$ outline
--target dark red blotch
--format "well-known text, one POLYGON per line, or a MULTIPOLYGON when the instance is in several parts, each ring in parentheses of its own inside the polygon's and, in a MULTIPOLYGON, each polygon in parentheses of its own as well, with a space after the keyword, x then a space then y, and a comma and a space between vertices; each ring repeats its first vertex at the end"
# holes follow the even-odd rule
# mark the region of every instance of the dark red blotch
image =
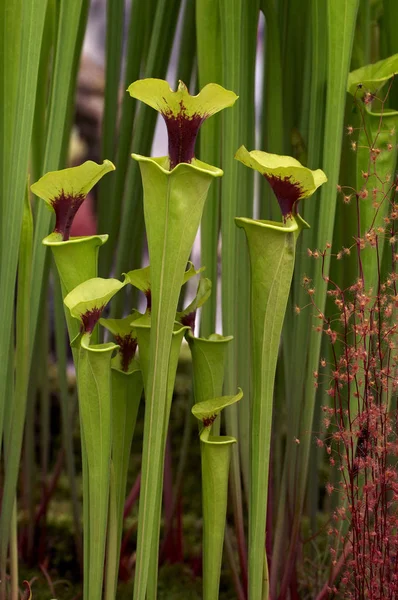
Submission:
POLYGON ((211 416, 203 419, 203 423, 204 427, 208 427, 212 425, 215 420, 217 415, 213 415, 211 416))
POLYGON ((115 337, 117 343, 120 347, 119 352, 121 356, 121 367, 124 372, 128 371, 130 364, 135 355, 137 347, 137 339, 130 334, 128 334, 123 336, 117 335, 115 337))
POLYGON ((178 115, 174 115, 171 110, 162 113, 165 121, 168 133, 168 147, 170 163, 170 170, 180 163, 190 163, 195 156, 195 146, 196 140, 200 126, 207 116, 196 113, 190 116, 186 115, 186 109, 182 100, 180 103, 180 111, 178 115))
POLYGON ((147 306, 146 310, 149 311, 151 311, 151 290, 149 289, 144 292, 147 300, 147 306))
POLYGON ((104 306, 102 306, 98 308, 95 307, 91 310, 85 311, 87 312, 81 315, 82 325, 82 333, 92 333, 102 313, 104 306))
POLYGON ((192 331, 193 334, 194 332, 196 317, 196 311, 194 311, 190 313, 181 317, 181 324, 185 326, 189 326, 192 331))
POLYGON ((282 178, 278 176, 265 174, 264 176, 270 184, 277 199, 283 215, 284 220, 293 214, 297 214, 297 204, 302 196, 303 191, 300 185, 291 181, 291 176, 282 178))
POLYGON ((69 240, 71 226, 74 218, 77 212, 85 198, 85 195, 81 194, 74 195, 66 194, 61 190, 60 194, 51 201, 51 203, 56 215, 56 220, 54 232, 61 234, 64 241, 69 240))

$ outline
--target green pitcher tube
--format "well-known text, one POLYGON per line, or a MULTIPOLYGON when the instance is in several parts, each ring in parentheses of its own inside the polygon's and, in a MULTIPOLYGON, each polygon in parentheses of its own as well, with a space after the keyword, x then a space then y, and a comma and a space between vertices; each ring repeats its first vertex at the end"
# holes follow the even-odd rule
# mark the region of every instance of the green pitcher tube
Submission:
POLYGON ((236 439, 230 436, 211 435, 212 425, 220 413, 222 409, 235 403, 241 399, 243 395, 241 390, 234 396, 215 397, 197 402, 193 405, 192 412, 202 425, 200 433, 202 484, 203 534, 203 600, 218 600, 226 517, 228 493, 228 479, 232 444, 236 443, 236 439))
MULTIPOLYGON (((180 350, 181 344, 188 327, 175 322, 172 336, 170 356, 167 378, 167 396, 161 435, 161 467, 157 486, 161 496, 163 487, 163 468, 169 419, 180 350)), ((148 313, 133 322, 137 333, 140 361, 142 370, 145 390, 146 390, 150 358, 151 317, 148 313)), ((151 549, 151 555, 149 567, 149 575, 147 587, 147 599, 151 600, 156 597, 157 593, 158 565, 158 545, 160 528, 161 512, 161 503, 159 504, 155 519, 153 530, 153 539, 151 549)))
POLYGON ((159 487, 160 476, 163 466, 161 462, 162 450, 161 444, 167 400, 168 368, 173 328, 181 285, 191 250, 199 225, 207 192, 213 178, 222 175, 222 171, 195 160, 193 164, 180 163, 171 171, 167 170, 168 158, 151 159, 134 155, 140 164, 144 190, 144 211, 151 269, 151 330, 150 355, 146 388, 146 411, 145 420, 137 550, 137 566, 135 584, 137 600, 144 600, 149 566, 149 552, 144 548, 143 539, 153 539, 155 519, 160 510, 161 496, 159 487))
POLYGON ((128 89, 131 96, 140 100, 157 110, 163 116, 168 132, 168 157, 152 159, 134 154, 133 158, 139 162, 144 190, 144 213, 151 269, 152 330, 146 392, 146 402, 141 489, 140 495, 136 569, 134 587, 134 600, 144 600, 147 588, 150 553, 146 540, 154 540, 154 524, 161 505, 160 482, 162 447, 162 430, 167 401, 167 376, 172 334, 181 284, 185 269, 200 222, 208 190, 212 179, 222 175, 222 171, 195 159, 195 144, 200 126, 206 118, 225 108, 233 105, 237 98, 235 94, 216 84, 208 84, 197 96, 191 96, 181 80, 176 91, 171 90, 167 82, 157 79, 145 79, 132 83, 128 89))
MULTIPOLYGON (((105 174, 115 169, 114 165, 109 161, 105 160, 101 165, 89 160, 79 166, 47 173, 31 186, 32 192, 44 200, 48 207, 55 215, 55 224, 53 232, 43 240, 43 244, 51 247, 60 278, 63 300, 77 286, 87 280, 97 276, 97 263, 99 247, 108 239, 108 235, 77 238, 70 238, 70 232, 74 217, 91 189, 105 174)), ((83 520, 86 525, 86 530, 84 538, 84 561, 85 569, 89 570, 89 527, 88 504, 89 493, 87 471, 88 467, 83 428, 81 426, 82 467, 83 471, 83 520)), ((78 336, 80 329, 79 323, 71 316, 69 311, 65 309, 65 313, 70 341, 78 336)), ((74 347, 72 349, 76 371, 78 371, 79 353, 78 348, 74 347)), ((87 599, 88 587, 88 578, 84 579, 84 595, 87 599)), ((98 334, 94 333, 93 342, 98 334)))
MULTIPOLYGON (((99 249, 108 239, 108 235, 99 235, 83 237, 71 238, 67 241, 61 241, 54 239, 54 233, 43 239, 43 244, 51 248, 54 259, 60 279, 63 298, 78 285, 91 278, 97 277, 98 271, 98 257, 99 249)), ((65 313, 70 339, 73 340, 79 332, 79 326, 75 319, 71 317, 69 311, 65 309, 65 313)))
POLYGON ((395 188, 395 172, 397 156, 397 139, 396 126, 398 122, 398 111, 384 106, 384 101, 389 93, 388 87, 398 70, 398 53, 378 62, 364 66, 349 73, 347 81, 347 92, 353 96, 360 107, 361 118, 358 138, 355 146, 356 150, 357 192, 359 196, 360 218, 360 236, 364 238, 366 245, 361 251, 362 268, 366 289, 373 289, 373 294, 377 293, 378 274, 374 257, 376 253, 375 235, 377 235, 378 257, 381 265, 385 241, 385 234, 380 235, 380 228, 385 229, 385 220, 390 208, 391 191, 395 188))
POLYGON ((256 150, 249 152, 242 145, 235 157, 247 166, 260 172, 270 184, 280 206, 283 223, 242 218, 236 218, 234 223, 245 231, 249 253, 251 280, 251 301, 252 376, 253 386, 251 404, 250 447, 249 455, 250 469, 249 506, 249 600, 269 600, 268 566, 265 557, 266 520, 274 385, 281 334, 294 268, 296 243, 301 230, 310 226, 300 217, 297 211, 299 201, 313 194, 327 179, 321 170, 311 171, 292 157, 275 155, 256 150))
MULTIPOLYGON (((51 248, 60 278, 63 298, 78 285, 86 280, 97 276, 98 249, 107 241, 108 236, 104 235, 70 238, 70 232, 75 215, 93 186, 106 174, 115 169, 114 165, 106 159, 101 165, 89 160, 78 166, 47 173, 31 186, 31 191, 37 196, 43 199, 49 209, 55 216, 55 224, 53 232, 43 239, 43 244, 51 248)), ((74 339, 78 332, 78 326, 70 316, 69 311, 65 310, 70 340, 74 339)))
POLYGON ((69 309, 71 317, 79 323, 79 333, 73 342, 77 355, 77 376, 79 407, 83 453, 85 463, 83 492, 85 549, 84 556, 84 599, 101 598, 102 594, 105 551, 108 516, 112 437, 112 413, 111 358, 118 346, 112 343, 90 345, 91 336, 104 308, 113 296, 124 287, 125 283, 115 279, 92 278, 82 283, 72 290, 64 299, 65 306, 69 309))
MULTIPOLYGON (((221 397, 223 385, 226 350, 227 345, 233 340, 233 336, 222 336, 218 334, 212 334, 207 338, 198 338, 188 333, 187 338, 190 347, 192 358, 194 397, 196 402, 211 398, 221 397)), ((212 425, 212 435, 218 435, 220 430, 220 419, 216 418, 212 425)))
POLYGON ((93 598, 101 598, 102 593, 108 511, 112 431, 111 396, 111 357, 117 347, 113 344, 105 344, 90 346, 85 339, 81 345, 79 350, 77 380, 82 433, 84 437, 88 469, 88 497, 87 501, 89 520, 89 565, 86 565, 85 577, 88 581, 88 587, 86 600, 93 598))
POLYGON ((107 532, 109 536, 115 535, 114 546, 111 552, 107 552, 106 567, 106 599, 116 598, 116 591, 118 578, 121 540, 122 536, 124 506, 126 494, 126 487, 131 448, 136 422, 139 407, 143 390, 143 382, 141 370, 137 361, 133 360, 127 372, 120 369, 118 363, 118 357, 112 359, 111 368, 112 404, 112 452, 113 478, 111 482, 111 494, 115 493, 114 519, 116 532, 110 531, 111 521, 107 532))
POLYGON ((269 222, 240 218, 235 219, 236 224, 245 230, 249 250, 251 277, 252 369, 253 391, 251 410, 250 480, 249 543, 249 598, 261 600, 262 596, 267 497, 274 383, 280 339, 294 267, 296 240, 302 228, 307 225, 296 216, 289 228, 269 222))

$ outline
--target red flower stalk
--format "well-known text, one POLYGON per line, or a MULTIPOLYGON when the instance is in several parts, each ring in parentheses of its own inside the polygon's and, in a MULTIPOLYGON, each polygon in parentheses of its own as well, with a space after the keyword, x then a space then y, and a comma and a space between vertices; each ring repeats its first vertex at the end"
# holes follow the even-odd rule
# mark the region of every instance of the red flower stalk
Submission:
MULTIPOLYGON (((335 255, 339 261, 355 250, 358 268, 357 280, 344 289, 324 275, 329 286, 328 293, 336 308, 334 315, 317 314, 320 320, 317 330, 326 334, 331 343, 332 362, 328 366, 323 358, 316 374, 316 385, 323 376, 328 378, 327 393, 331 401, 323 408, 323 437, 318 446, 326 447, 328 463, 340 472, 340 480, 337 485, 329 482, 326 487, 328 495, 340 492, 339 504, 334 511, 328 531, 331 540, 330 553, 334 580, 329 581, 329 592, 333 597, 357 600, 392 600, 398 598, 398 424, 396 400, 398 389, 398 354, 396 350, 398 319, 397 273, 396 268, 398 257, 395 222, 398 217, 396 194, 397 188, 392 173, 378 172, 378 157, 389 151, 384 148, 374 157, 383 128, 382 124, 368 147, 369 162, 362 189, 352 191, 339 187, 343 200, 349 196, 356 198, 357 218, 357 231, 351 248, 344 248, 335 255), (364 202, 371 203, 374 209, 374 218, 366 223, 360 211, 370 211, 364 202), (383 226, 376 226, 380 205, 384 205, 386 215, 383 220, 383 226), (386 246, 382 257, 382 247, 385 240, 389 240, 391 247, 386 246), (387 257, 390 265, 386 271, 387 257), (377 187, 377 194, 370 192, 377 187)), ((306 285, 311 304, 316 308, 316 296, 309 280, 306 285)), ((310 256, 320 257, 323 263, 327 252, 331 252, 329 244, 325 251, 309 251, 310 256)), ((364 120, 363 128, 369 124, 364 120)))

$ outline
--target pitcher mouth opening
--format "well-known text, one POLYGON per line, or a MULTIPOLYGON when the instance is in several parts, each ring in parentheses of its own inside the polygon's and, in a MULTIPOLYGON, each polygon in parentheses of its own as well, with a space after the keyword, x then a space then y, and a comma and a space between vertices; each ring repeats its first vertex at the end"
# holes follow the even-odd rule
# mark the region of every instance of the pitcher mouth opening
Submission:
POLYGON ((134 153, 131 154, 132 158, 138 162, 145 162, 154 164, 156 167, 166 175, 171 175, 176 173, 183 168, 190 168, 194 171, 203 173, 212 177, 220 177, 224 174, 223 170, 219 168, 194 158, 189 163, 185 162, 181 162, 171 169, 169 156, 155 157, 148 157, 134 153))

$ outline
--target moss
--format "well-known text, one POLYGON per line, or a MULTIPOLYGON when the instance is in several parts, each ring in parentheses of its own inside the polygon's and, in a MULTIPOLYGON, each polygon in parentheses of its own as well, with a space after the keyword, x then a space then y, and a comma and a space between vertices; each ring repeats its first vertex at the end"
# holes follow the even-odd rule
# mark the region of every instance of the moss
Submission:
MULTIPOLYGON (((181 564, 161 566, 159 573, 158 600, 202 600, 202 581, 200 577, 195 577, 189 567, 181 564)), ((82 590, 80 585, 75 585, 65 579, 57 578, 56 574, 51 571, 48 575, 51 585, 42 572, 33 570, 21 570, 21 580, 26 579, 32 582, 33 600, 51 600, 55 598, 59 600, 74 600, 82 590), (54 595, 49 585, 53 587, 54 595)), ((229 575, 225 573, 222 579, 219 600, 236 600, 236 594, 229 586, 229 575)), ((133 595, 134 581, 119 584, 117 594, 117 600, 131 600, 133 595)))
MULTIPOLYGON (((27 570, 21 563, 20 581, 34 579, 32 584, 33 600, 74 600, 81 591, 80 573, 74 545, 72 512, 70 502, 68 477, 63 473, 58 482, 55 494, 51 500, 45 523, 36 533, 40 545, 35 541, 35 553, 32 559, 45 561, 48 572, 46 577, 38 567, 33 570, 27 570)), ((184 564, 164 564, 160 567, 158 600, 202 599, 201 558, 202 535, 200 447, 196 422, 192 416, 190 442, 188 446, 187 464, 184 473, 182 488, 182 519, 184 564)), ((186 420, 187 406, 191 404, 191 366, 188 353, 179 364, 176 386, 176 392, 173 402, 170 422, 173 479, 174 481, 181 450, 181 443, 186 420)), ((144 415, 144 403, 141 403, 132 449, 127 487, 127 494, 137 478, 140 468, 144 415)), ((131 540, 126 551, 128 556, 134 555, 138 513, 138 503, 136 503, 124 523, 124 531, 132 530, 131 540)), ((220 600, 232 600, 236 597, 227 563, 224 562, 221 578, 220 591, 220 600)), ((75 463, 78 492, 81 500, 81 483, 80 450, 78 423, 78 418, 74 430, 76 459, 75 463)), ((133 594, 133 580, 126 582, 121 582, 118 588, 117 600, 131 599, 133 594)), ((51 454, 56 457, 61 441, 59 435, 52 443, 51 454)), ((60 431, 60 414, 57 408, 53 411, 55 430, 60 431)), ((22 530, 26 518, 21 511, 19 518, 22 530)), ((56 406, 58 402, 55 393, 52 397, 52 404, 56 406)), ((40 494, 36 500, 40 503, 40 494)))
POLYGON ((297 567, 298 579, 298 584, 300 592, 300 598, 303 600, 312 600, 318 595, 329 575, 330 567, 330 558, 329 545, 330 541, 327 533, 329 526, 328 515, 318 512, 316 516, 316 532, 312 531, 309 518, 304 516, 302 520, 301 538, 304 542, 302 548, 301 565, 299 562, 297 567))

